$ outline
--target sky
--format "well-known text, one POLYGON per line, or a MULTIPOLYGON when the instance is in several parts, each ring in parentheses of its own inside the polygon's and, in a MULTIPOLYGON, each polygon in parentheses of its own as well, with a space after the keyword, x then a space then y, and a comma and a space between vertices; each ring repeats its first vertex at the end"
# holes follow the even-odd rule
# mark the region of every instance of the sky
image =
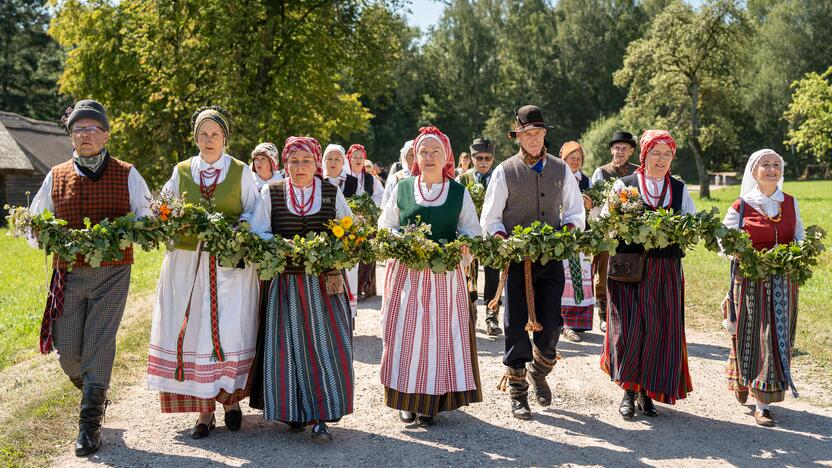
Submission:
MULTIPOLYGON (((411 26, 418 26, 422 31, 426 31, 429 27, 436 24, 441 16, 444 5, 441 0, 410 0, 410 5, 404 8, 411 10, 407 17, 408 21, 411 26)), ((702 0, 687 0, 688 3, 698 7, 702 2, 702 0)))

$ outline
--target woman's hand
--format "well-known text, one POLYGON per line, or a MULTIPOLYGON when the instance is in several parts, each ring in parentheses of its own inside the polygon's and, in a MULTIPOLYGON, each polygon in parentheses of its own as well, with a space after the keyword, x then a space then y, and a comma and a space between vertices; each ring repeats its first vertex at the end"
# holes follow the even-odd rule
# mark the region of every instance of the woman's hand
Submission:
POLYGON ((586 210, 590 210, 593 208, 593 204, 591 199, 590 197, 586 195, 582 195, 583 199, 584 206, 586 210))

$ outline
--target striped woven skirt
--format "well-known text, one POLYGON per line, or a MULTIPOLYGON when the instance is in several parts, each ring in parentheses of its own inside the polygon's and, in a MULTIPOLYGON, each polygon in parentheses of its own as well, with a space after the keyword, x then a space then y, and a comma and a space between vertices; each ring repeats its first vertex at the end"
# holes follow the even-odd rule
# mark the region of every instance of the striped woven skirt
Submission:
POLYGON ((470 311, 465 278, 461 265, 451 272, 439 274, 426 270, 417 271, 409 269, 394 259, 387 264, 382 309, 383 349, 381 364, 381 381, 385 389, 385 404, 391 408, 428 415, 454 410, 468 404, 482 401, 476 352, 475 327, 470 311))
POLYGON ((798 305, 798 285, 778 274, 765 279, 754 281, 743 278, 735 278, 735 308, 737 316, 737 331, 732 340, 731 350, 726 371, 729 383, 728 387, 731 391, 749 389, 754 398, 763 403, 783 402, 787 388, 791 389, 795 397, 797 393, 792 381, 790 364, 796 329, 798 305))
POLYGON ((262 355, 258 356, 254 391, 261 392, 252 402, 254 407, 263 407, 265 420, 306 423, 318 421, 334 421, 353 411, 353 384, 351 312, 346 290, 330 295, 323 276, 295 274, 280 274, 272 281, 269 296, 263 312, 265 321, 260 330, 258 348, 262 355))
POLYGON ((673 404, 693 390, 689 370, 684 325, 684 280, 680 259, 647 257, 645 261, 643 279, 637 283, 626 283, 608 279, 607 286, 609 305, 606 336, 601 359, 601 368, 623 389, 636 391, 644 389, 651 398, 662 403, 673 404))
POLYGON ((564 327, 579 331, 586 331, 592 329, 593 312, 595 301, 593 286, 592 265, 591 258, 579 253, 578 257, 563 261, 565 277, 565 283, 561 303, 561 311, 564 322, 564 327))

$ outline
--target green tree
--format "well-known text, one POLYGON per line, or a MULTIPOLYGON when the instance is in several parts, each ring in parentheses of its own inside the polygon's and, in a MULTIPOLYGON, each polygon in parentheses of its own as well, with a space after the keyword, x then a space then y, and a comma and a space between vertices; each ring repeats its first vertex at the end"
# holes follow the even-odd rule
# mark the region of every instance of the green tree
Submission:
POLYGON ((615 84, 629 88, 624 113, 629 120, 652 119, 655 125, 669 129, 681 144, 686 144, 695 158, 701 197, 709 197, 708 168, 720 162, 704 152, 715 143, 732 148, 737 147, 737 132, 734 122, 739 105, 736 69, 740 61, 739 47, 748 35, 744 13, 733 0, 717 0, 705 4, 697 11, 681 1, 673 2, 655 17, 646 36, 631 43, 628 48, 623 67, 614 76, 615 84))
POLYGON ((57 81, 61 71, 63 53, 55 42, 46 34, 50 16, 43 0, 0 0, 0 110, 14 112, 34 118, 52 120, 57 118, 68 100, 59 95, 57 81))
MULTIPOLYGON (((826 1, 804 0, 756 0, 748 3, 749 11, 756 30, 747 45, 748 63, 739 70, 741 79, 742 99, 745 116, 743 141, 748 142, 743 152, 747 154, 762 147, 769 147, 779 151, 787 150, 782 144, 786 140, 787 124, 781 117, 789 105, 792 93, 789 85, 810 72, 823 73, 832 61, 832 3, 826 1)), ((790 164, 795 170, 801 164, 790 164)), ((788 152, 780 152, 788 158, 788 152)), ((790 162, 796 161, 793 155, 790 162)))
POLYGON ((809 73, 801 80, 792 83, 793 92, 792 101, 784 115, 785 120, 791 125, 787 135, 789 139, 783 143, 796 146, 799 151, 809 151, 818 162, 832 163, 832 65, 822 75, 814 72, 809 73))
POLYGON ((203 105, 214 104, 223 106, 233 115, 229 153, 245 159, 256 142, 267 140, 281 144, 287 135, 312 134, 324 142, 332 135, 364 130, 372 115, 361 103, 362 92, 372 95, 386 91, 390 75, 384 64, 387 57, 395 57, 399 52, 384 11, 378 11, 378 2, 309 0, 276 2, 261 0, 238 2, 180 0, 176 1, 124 0, 119 2, 70 0, 61 3, 50 32, 69 53, 61 84, 62 90, 76 97, 96 97, 108 107, 113 123, 113 148, 116 154, 137 163, 151 183, 163 182, 175 162, 195 153, 189 121, 192 111, 203 105))

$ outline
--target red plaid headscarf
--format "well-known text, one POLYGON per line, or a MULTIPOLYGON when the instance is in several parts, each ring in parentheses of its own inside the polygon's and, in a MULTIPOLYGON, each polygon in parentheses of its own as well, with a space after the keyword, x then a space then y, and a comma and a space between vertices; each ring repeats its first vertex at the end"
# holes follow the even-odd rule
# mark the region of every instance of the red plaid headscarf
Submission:
MULTIPOLYGON (((442 170, 443 176, 449 179, 454 179, 455 175, 455 161, 450 142, 448 137, 437 128, 432 127, 424 127, 420 128, 418 136, 414 139, 413 144, 414 155, 417 155, 419 146, 427 138, 435 138, 439 140, 445 152, 446 160, 442 170)), ((411 169, 411 175, 416 176, 421 175, 421 170, 418 164, 418 158, 414 157, 413 163, 411 169)))
POLYGON ((675 159, 676 151, 676 142, 668 131, 664 130, 651 129, 644 132, 640 139, 640 153, 639 157, 640 161, 640 166, 638 171, 644 172, 644 164, 647 153, 658 144, 667 144, 670 148, 675 159))
POLYGON ((281 157, 285 168, 288 157, 297 151, 306 151, 313 155, 316 161, 318 175, 322 175, 322 162, 321 145, 314 137, 299 137, 291 136, 286 139, 281 157))
MULTIPOLYGON (((366 161, 367 155, 366 148, 360 144, 352 144, 348 149, 346 153, 346 157, 348 165, 350 163, 353 155, 357 152, 362 152, 366 161)), ((361 173, 366 172, 364 167, 362 164, 361 173)), ((348 169, 352 172, 351 168, 348 169)))

